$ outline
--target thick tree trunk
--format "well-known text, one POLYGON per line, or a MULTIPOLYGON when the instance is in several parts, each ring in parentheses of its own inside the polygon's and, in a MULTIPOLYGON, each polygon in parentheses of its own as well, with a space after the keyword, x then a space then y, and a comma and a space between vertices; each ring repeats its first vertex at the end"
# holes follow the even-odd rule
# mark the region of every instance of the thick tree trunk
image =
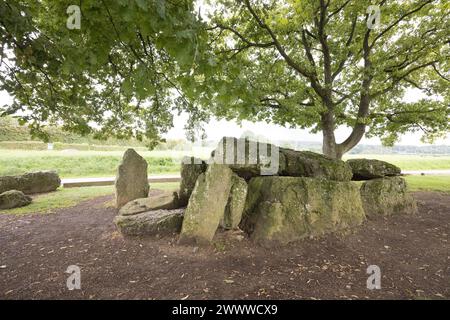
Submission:
POLYGON ((323 140, 323 144, 322 148, 323 154, 334 159, 341 159, 342 155, 339 145, 337 145, 334 132, 335 128, 334 115, 330 112, 325 113, 327 114, 322 115, 322 126, 323 140))

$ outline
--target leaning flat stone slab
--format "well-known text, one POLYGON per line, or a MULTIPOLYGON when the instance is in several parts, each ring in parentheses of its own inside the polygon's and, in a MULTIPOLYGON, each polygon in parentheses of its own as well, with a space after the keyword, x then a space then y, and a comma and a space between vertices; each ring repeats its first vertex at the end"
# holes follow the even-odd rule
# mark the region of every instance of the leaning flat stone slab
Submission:
POLYGON ((230 191, 230 195, 225 210, 224 216, 220 223, 221 227, 225 229, 237 229, 242 217, 242 214, 244 210, 246 199, 248 187, 246 181, 242 178, 233 173, 232 182, 232 186, 230 191))
POLYGON ((210 243, 213 238, 225 211, 229 196, 232 182, 232 171, 225 165, 211 164, 205 173, 200 175, 198 178, 186 209, 185 215, 179 241, 180 244, 191 244, 204 245, 210 243))
POLYGON ((240 227, 249 234, 252 240, 261 244, 283 244, 309 237, 314 237, 329 233, 346 231, 361 224, 365 218, 358 186, 355 182, 341 182, 315 178, 293 177, 256 177, 249 182, 247 201, 240 227))
POLYGON ((119 214, 124 216, 137 214, 143 212, 154 210, 170 210, 180 208, 178 201, 178 197, 176 192, 172 193, 166 193, 159 195, 145 198, 141 198, 130 201, 119 210, 119 214))
POLYGON ((178 209, 174 210, 157 210, 139 213, 134 215, 126 216, 119 215, 115 217, 114 222, 121 233, 125 235, 134 236, 159 235, 163 235, 177 233, 180 231, 183 219, 183 215, 184 209, 178 209))
POLYGON ((353 175, 353 180, 367 180, 377 178, 381 178, 387 176, 397 176, 401 174, 401 169, 394 165, 384 161, 373 159, 351 159, 347 160, 347 164, 351 167, 353 175))
POLYGON ((401 177, 386 177, 367 181, 362 184, 360 191, 363 205, 367 217, 388 216, 398 214, 413 214, 417 212, 417 206, 416 202, 413 198, 407 191, 407 185, 405 180, 401 177))

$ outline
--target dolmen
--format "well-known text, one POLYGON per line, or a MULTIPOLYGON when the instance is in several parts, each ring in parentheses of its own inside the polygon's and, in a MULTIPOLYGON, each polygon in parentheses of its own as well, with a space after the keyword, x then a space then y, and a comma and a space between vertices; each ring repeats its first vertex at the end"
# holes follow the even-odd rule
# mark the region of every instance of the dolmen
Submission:
MULTIPOLYGON (((119 207, 119 213, 114 220, 119 230, 126 235, 155 235, 179 233, 179 244, 196 246, 211 244, 218 229, 232 230, 241 229, 256 243, 263 245, 285 244, 306 238, 317 237, 330 233, 347 233, 364 222, 368 218, 403 213, 414 213, 417 209, 415 201, 407 192, 407 187, 399 168, 380 160, 353 159, 346 162, 308 151, 298 151, 249 140, 224 137, 207 160, 190 157, 183 158, 181 166, 181 180, 178 192, 161 194, 157 196, 136 198, 119 207)), ((141 171, 137 176, 147 176, 142 165, 141 171)))

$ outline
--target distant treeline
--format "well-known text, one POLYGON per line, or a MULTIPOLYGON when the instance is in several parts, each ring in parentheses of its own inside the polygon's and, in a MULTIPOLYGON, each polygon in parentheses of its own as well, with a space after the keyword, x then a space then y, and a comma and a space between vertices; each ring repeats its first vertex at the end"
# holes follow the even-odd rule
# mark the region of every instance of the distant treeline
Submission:
MULTIPOLYGON (((49 126, 44 130, 49 134, 51 142, 67 144, 92 145, 124 146, 145 147, 145 143, 137 140, 121 140, 112 138, 105 140, 94 139, 91 135, 84 136, 64 131, 60 128, 55 126, 49 126)), ((9 117, 0 117, 0 142, 12 141, 16 142, 33 141, 39 142, 40 140, 32 137, 29 132, 29 128, 26 126, 21 126, 16 119, 9 117)))
MULTIPOLYGON (((107 140, 97 140, 90 136, 82 136, 64 131, 58 127, 50 127, 47 129, 56 150, 67 149, 108 151, 121 150, 127 147, 134 147, 142 150, 147 149, 145 143, 137 140, 122 140, 111 138, 107 140)), ((0 117, 0 148, 5 149, 19 149, 44 150, 47 148, 47 144, 32 138, 26 126, 20 126, 16 120, 10 117, 0 117)), ((370 145, 360 144, 349 152, 351 154, 417 154, 450 155, 450 145, 426 145, 422 146, 404 145, 400 145, 392 147, 384 147, 380 145, 370 145)), ((252 140, 272 143, 279 146, 299 150, 307 150, 321 153, 322 146, 320 142, 285 140, 281 140, 271 141, 263 136, 258 136, 249 131, 245 131, 241 137, 247 137, 252 140)), ((216 148, 218 141, 209 139, 192 143, 184 139, 169 139, 155 147, 155 150, 191 150, 194 145, 199 147, 216 148)))

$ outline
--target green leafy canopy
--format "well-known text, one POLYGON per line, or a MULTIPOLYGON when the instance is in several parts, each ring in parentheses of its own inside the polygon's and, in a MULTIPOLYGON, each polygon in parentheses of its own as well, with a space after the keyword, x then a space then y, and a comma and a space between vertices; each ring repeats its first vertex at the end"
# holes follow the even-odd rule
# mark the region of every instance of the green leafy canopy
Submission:
POLYGON ((381 137, 385 144, 393 144, 405 132, 423 131, 425 139, 431 140, 448 132, 449 108, 449 20, 450 4, 443 0, 407 0, 401 1, 375 0, 224 0, 208 1, 209 16, 202 21, 192 0, 84 0, 79 2, 82 16, 80 30, 69 30, 66 26, 68 6, 74 1, 30 0, 0 0, 0 33, 1 41, 0 90, 7 90, 14 98, 14 104, 3 107, 3 114, 16 114, 29 125, 33 133, 44 138, 42 126, 56 123, 71 131, 106 136, 147 138, 152 146, 171 127, 173 113, 187 111, 190 117, 188 132, 195 133, 200 123, 208 120, 210 116, 238 120, 265 121, 292 127, 307 128, 323 132, 325 154, 338 158, 357 144, 364 135, 381 137), (371 5, 379 5, 382 23, 374 28, 368 28, 369 15, 367 9, 371 5), (335 140, 334 132, 338 126, 349 126, 353 131, 342 143, 335 140), (416 101, 403 99, 413 89, 423 94, 423 99, 416 101))
POLYGON ((324 153, 339 157, 357 144, 363 135, 381 137, 385 144, 392 144, 405 132, 422 130, 427 138, 432 139, 448 132, 449 100, 449 52, 450 28, 449 17, 450 9, 448 1, 432 0, 386 1, 348 0, 286 0, 282 1, 228 0, 211 1, 216 9, 211 15, 209 30, 217 62, 221 69, 205 81, 215 85, 214 112, 228 119, 234 118, 271 121, 281 125, 312 129, 324 132, 324 153), (382 24, 368 29, 369 5, 378 5, 382 24), (343 143, 337 143, 334 136, 334 130, 341 125, 353 128, 352 134, 343 143), (418 90, 425 95, 419 102, 409 103, 403 98, 412 89, 418 90))
POLYGON ((192 1, 186 0, 167 1, 133 0, 84 0, 79 2, 81 11, 81 29, 69 30, 66 25, 68 18, 67 9, 75 1, 31 0, 0 1, 1 69, 0 75, 1 87, 14 97, 14 104, 4 108, 3 114, 20 114, 21 121, 29 124, 33 134, 46 138, 42 127, 49 124, 62 124, 65 129, 84 134, 94 133, 99 137, 115 136, 120 138, 135 137, 141 139, 145 137, 153 145, 158 141, 160 134, 166 132, 172 125, 173 112, 193 109, 191 92, 180 87, 187 82, 201 57, 199 52, 204 51, 202 39, 206 34, 193 9, 192 1))

